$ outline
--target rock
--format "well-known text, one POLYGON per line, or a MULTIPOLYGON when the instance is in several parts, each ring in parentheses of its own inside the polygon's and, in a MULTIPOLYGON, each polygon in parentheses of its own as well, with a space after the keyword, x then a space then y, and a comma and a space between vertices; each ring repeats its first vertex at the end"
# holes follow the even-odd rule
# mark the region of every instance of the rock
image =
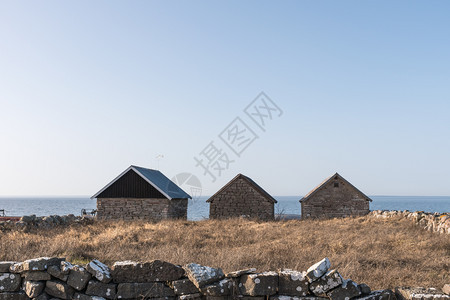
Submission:
POLYGON ((42 281, 51 280, 51 277, 49 273, 42 271, 33 271, 29 272, 26 272, 22 274, 22 278, 23 276, 25 280, 30 281, 42 281))
POLYGON ((371 288, 367 285, 363 283, 364 284, 359 284, 358 287, 360 290, 362 294, 363 295, 367 295, 371 294, 371 288))
POLYGON ((316 263, 309 268, 306 275, 309 280, 310 283, 318 279, 324 275, 328 270, 330 268, 331 264, 328 258, 324 258, 324 259, 316 263))
POLYGON ((72 295, 74 294, 74 290, 72 287, 65 283, 60 281, 55 281, 51 280, 46 282, 46 286, 45 291, 48 295, 58 298, 63 299, 71 299, 72 295))
POLYGON ((50 298, 50 296, 46 293, 44 292, 42 293, 38 296, 32 299, 35 300, 49 300, 50 298))
POLYGON ((328 298, 319 297, 315 296, 308 296, 300 297, 281 295, 277 295, 273 296, 270 296, 269 300, 328 300, 328 298))
POLYGON ((225 278, 225 279, 210 285, 208 285, 202 288, 202 293, 207 296, 227 296, 231 294, 233 285, 233 280, 229 278, 225 278))
POLYGON ((99 296, 108 299, 114 299, 116 296, 116 284, 109 283, 103 283, 96 280, 92 280, 88 283, 85 294, 93 296, 99 296))
POLYGON ((26 295, 24 291, 19 291, 21 292, 8 292, 0 293, 0 300, 29 300, 28 296, 26 295))
POLYGON ((169 286, 173 289, 175 294, 178 295, 184 295, 195 294, 199 292, 198 288, 188 279, 179 279, 181 280, 172 281, 169 286))
POLYGON ((40 258, 32 259, 24 261, 24 262, 13 264, 10 268, 11 272, 17 273, 21 273, 25 271, 43 271, 47 270, 48 266, 54 265, 58 265, 66 258, 48 257, 42 257, 40 258))
POLYGON ((278 286, 278 274, 275 272, 266 272, 262 273, 243 275, 240 280, 239 287, 241 295, 254 296, 261 296, 272 295, 276 294, 278 286))
POLYGON ((65 271, 67 272, 62 272, 59 266, 52 266, 48 267, 47 271, 50 275, 63 281, 67 281, 69 272, 70 270, 65 271))
MULTIPOLYGON (((267 298, 263 296, 253 296, 255 297, 250 296, 238 295, 237 299, 235 300, 264 300, 267 298)), ((277 297, 275 296, 270 296, 270 298, 273 297, 277 297)))
POLYGON ((278 293, 282 295, 291 296, 305 296, 309 293, 308 286, 308 281, 306 277, 306 272, 292 271, 294 270, 282 270, 278 273, 279 277, 278 293))
POLYGON ((362 300, 395 300, 397 299, 394 293, 390 290, 377 290, 379 291, 374 291, 367 295, 360 297, 359 297, 355 299, 362 300))
POLYGON ((7 261, 0 261, 0 273, 8 273, 10 270, 10 266, 11 266, 17 262, 7 261))
POLYGON ((80 291, 85 288, 87 284, 91 278, 91 274, 84 268, 80 266, 73 266, 73 267, 70 271, 67 283, 68 284, 72 287, 79 291, 80 291))
POLYGON ((450 296, 445 294, 442 292, 434 288, 427 288, 417 287, 413 288, 407 287, 397 287, 395 290, 395 294, 397 297, 397 299, 404 300, 402 299, 409 300, 420 300, 425 299, 442 300, 446 300, 450 299, 450 296))
POLYGON ((326 292, 330 291, 330 290, 339 286, 343 283, 343 279, 339 273, 335 270, 331 270, 324 275, 316 281, 312 282, 309 288, 312 293, 317 296, 327 297, 326 296, 326 292))
POLYGON ((445 294, 450 295, 450 284, 445 284, 443 288, 442 289, 442 290, 445 294))
POLYGON ((198 264, 192 263, 185 266, 184 269, 188 277, 194 284, 197 288, 201 288, 213 282, 218 281, 224 278, 224 274, 221 268, 215 268, 204 266, 198 264))
POLYGON ((106 300, 106 299, 101 297, 95 296, 91 296, 80 293, 76 292, 78 293, 75 293, 72 299, 85 300, 106 300))
POLYGON ((154 260, 154 261, 143 263, 127 261, 119 262, 115 262, 111 269, 111 275, 115 283, 124 283, 131 282, 140 283, 160 281, 172 281, 180 279, 184 274, 184 270, 179 266, 166 262, 158 260, 154 260))
POLYGON ((344 280, 341 286, 334 289, 328 292, 327 295, 328 296, 330 300, 344 300, 351 299, 360 295, 361 295, 361 291, 359 289, 357 284, 351 280, 344 280))
POLYGON ((33 223, 36 219, 36 215, 30 215, 28 216, 23 216, 20 218, 20 222, 21 221, 27 224, 33 223))
POLYGON ((118 284, 117 289, 117 295, 116 293, 118 299, 142 299, 151 298, 170 297, 174 297, 175 295, 172 289, 171 289, 160 282, 154 282, 152 283, 122 283, 118 284))
POLYGON ((204 296, 203 299, 208 300, 234 300, 232 296, 204 296))
POLYGON ((74 268, 74 264, 73 266, 71 263, 64 260, 60 264, 60 269, 62 273, 63 274, 67 275, 71 272, 69 271, 74 268))
POLYGON ((203 296, 202 295, 201 293, 193 293, 195 294, 190 294, 182 295, 177 298, 180 300, 201 300, 203 296))
POLYGON ((230 278, 236 278, 246 274, 252 274, 256 273, 256 268, 252 268, 248 269, 240 270, 232 272, 226 274, 225 277, 230 278))
POLYGON ((87 264, 86 268, 90 274, 91 273, 98 281, 105 283, 109 283, 112 279, 109 267, 97 260, 94 260, 87 264))
POLYGON ((20 290, 21 278, 19 275, 10 273, 0 273, 0 292, 14 292, 20 290))
POLYGON ((43 291, 45 287, 45 282, 39 281, 27 281, 26 280, 24 290, 25 288, 25 293, 31 298, 35 298, 39 296, 43 291))

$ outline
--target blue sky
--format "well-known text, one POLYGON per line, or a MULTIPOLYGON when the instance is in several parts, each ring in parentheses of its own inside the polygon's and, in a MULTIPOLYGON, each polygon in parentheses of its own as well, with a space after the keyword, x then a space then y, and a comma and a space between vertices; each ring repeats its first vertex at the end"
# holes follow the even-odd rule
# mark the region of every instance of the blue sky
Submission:
POLYGON ((131 164, 153 168, 158 168, 157 156, 164 155, 159 161, 159 169, 169 177, 188 171, 201 179, 204 195, 212 194, 239 172, 251 177, 273 195, 303 195, 327 177, 337 171, 368 195, 450 195, 450 41, 448 37, 450 3, 446 1, 262 1, 38 1, 1 1, 0 9, 0 195, 92 195, 131 164), (194 159, 212 141, 235 161, 214 182, 197 167, 194 159), (217 137, 236 117, 240 117, 259 137, 238 157, 217 137), (271 120, 264 132, 242 111, 263 90, 284 112, 271 120))

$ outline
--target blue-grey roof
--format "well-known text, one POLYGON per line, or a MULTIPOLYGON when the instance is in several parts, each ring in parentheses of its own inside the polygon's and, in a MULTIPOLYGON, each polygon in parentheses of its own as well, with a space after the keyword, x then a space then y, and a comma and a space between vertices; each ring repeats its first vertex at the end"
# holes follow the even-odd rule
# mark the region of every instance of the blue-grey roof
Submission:
POLYGON ((164 175, 164 174, 157 170, 149 169, 136 166, 131 166, 133 169, 150 182, 161 192, 166 195, 171 199, 175 198, 176 199, 181 199, 186 198, 193 199, 190 195, 185 192, 177 185, 164 175))
POLYGON ((107 185, 93 196, 90 199, 94 199, 115 182, 125 174, 132 169, 135 172, 170 200, 175 199, 193 199, 190 195, 185 192, 178 186, 158 170, 149 169, 136 166, 132 165, 123 172, 107 185))

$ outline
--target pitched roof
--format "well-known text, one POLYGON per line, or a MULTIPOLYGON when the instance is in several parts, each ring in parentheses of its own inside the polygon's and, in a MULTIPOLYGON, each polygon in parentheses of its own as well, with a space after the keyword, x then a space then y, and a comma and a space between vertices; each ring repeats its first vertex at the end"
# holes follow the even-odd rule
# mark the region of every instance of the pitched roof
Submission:
POLYGON ((332 180, 337 176, 338 178, 342 180, 351 187, 356 190, 363 195, 366 199, 367 200, 372 201, 368 196, 363 193, 339 174, 337 173, 335 173, 335 174, 325 179, 325 180, 312 190, 299 201, 302 202, 306 200, 307 200, 319 190, 328 183, 332 180))
POLYGON ((221 193, 225 190, 232 184, 239 179, 243 179, 248 183, 255 188, 255 190, 259 193, 270 202, 275 203, 277 203, 277 201, 261 187, 255 182, 250 178, 240 173, 237 175, 207 200, 206 202, 212 202, 214 199, 214 197, 221 193))
POLYGON ((192 199, 192 197, 184 191, 158 170, 149 169, 136 166, 132 165, 123 172, 103 188, 93 196, 90 198, 93 199, 99 195, 125 174, 132 169, 135 172, 156 189, 160 192, 167 198, 170 200, 175 199, 183 199, 187 198, 192 199))

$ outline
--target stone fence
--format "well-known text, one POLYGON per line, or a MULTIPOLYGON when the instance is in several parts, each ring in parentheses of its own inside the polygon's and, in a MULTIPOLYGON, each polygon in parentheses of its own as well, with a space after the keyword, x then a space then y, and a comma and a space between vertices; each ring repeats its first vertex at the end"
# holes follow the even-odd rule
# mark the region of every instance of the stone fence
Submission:
POLYGON ((55 215, 40 217, 33 215, 24 216, 20 217, 19 221, 7 220, 9 221, 0 221, 0 231, 6 231, 14 229, 18 229, 26 232, 33 228, 50 228, 58 226, 68 226, 77 224, 82 225, 92 224, 95 219, 91 216, 76 216, 72 214, 59 216, 60 215, 55 215))
POLYGON ((369 216, 380 218, 405 218, 414 221, 416 224, 429 231, 450 234, 450 213, 429 213, 421 211, 412 212, 406 211, 387 211, 378 210, 369 212, 369 216))
POLYGON ((65 299, 94 300, 119 299, 186 300, 318 300, 322 299, 341 300, 359 299, 370 300, 415 299, 449 299, 450 286, 446 285, 441 292, 436 289, 406 288, 372 291, 366 284, 358 284, 351 280, 343 278, 337 270, 330 270, 330 260, 326 258, 315 264, 304 272, 295 271, 287 269, 274 272, 257 273, 255 269, 242 270, 224 274, 222 270, 193 263, 185 265, 184 267, 157 260, 145 263, 126 261, 114 263, 111 268, 96 259, 85 265, 73 265, 62 258, 52 258, 44 257, 20 262, 0 262, 0 300, 24 300, 29 299, 42 300, 65 299))

